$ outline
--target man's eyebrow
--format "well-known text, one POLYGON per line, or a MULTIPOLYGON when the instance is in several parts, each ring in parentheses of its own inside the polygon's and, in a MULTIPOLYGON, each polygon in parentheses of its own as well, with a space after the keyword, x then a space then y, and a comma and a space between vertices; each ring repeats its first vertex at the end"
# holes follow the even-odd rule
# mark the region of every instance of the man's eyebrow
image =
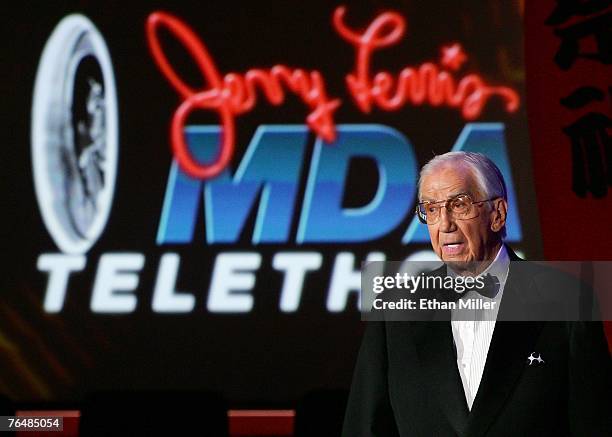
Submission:
POLYGON ((471 196, 471 194, 469 192, 465 191, 460 191, 462 192, 453 193, 455 194, 450 194, 447 198, 447 200, 452 198, 457 197, 461 195, 467 195, 471 196))
POLYGON ((437 200, 427 196, 424 196, 420 198, 420 202, 424 202, 435 203, 442 202, 452 198, 454 198, 461 195, 467 195, 471 196, 470 192, 465 191, 461 191, 453 194, 448 195, 446 199, 443 199, 437 200))

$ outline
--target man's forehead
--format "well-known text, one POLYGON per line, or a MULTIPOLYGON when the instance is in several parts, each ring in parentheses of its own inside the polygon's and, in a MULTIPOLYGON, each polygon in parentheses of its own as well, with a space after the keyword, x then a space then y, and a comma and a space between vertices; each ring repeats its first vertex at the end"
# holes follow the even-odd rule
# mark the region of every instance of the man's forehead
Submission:
POLYGON ((475 195, 476 185, 473 176, 467 169, 461 168, 454 168, 444 167, 446 168, 437 169, 426 175, 421 179, 420 194, 421 200, 441 200, 450 198, 460 194, 468 194, 475 195))

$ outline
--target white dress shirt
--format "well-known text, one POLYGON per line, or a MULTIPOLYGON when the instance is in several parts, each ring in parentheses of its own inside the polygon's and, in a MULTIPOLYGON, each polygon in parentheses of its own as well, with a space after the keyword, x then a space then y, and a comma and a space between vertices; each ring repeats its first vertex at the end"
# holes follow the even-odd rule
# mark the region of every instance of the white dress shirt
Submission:
MULTIPOLYGON (((476 309, 466 310, 453 310, 451 323, 454 342, 457 354, 457 364, 463 387, 468 407, 471 411, 482 377, 488 352, 495 326, 497 315, 501 301, 509 269, 510 261, 506 248, 502 245, 494 260, 481 275, 491 274, 498 278, 500 285, 497 295, 492 299, 480 295, 475 291, 471 291, 465 294, 461 299, 479 298, 486 302, 496 302, 492 310, 480 310, 476 309)), ((455 273, 451 271, 449 275, 455 273)))

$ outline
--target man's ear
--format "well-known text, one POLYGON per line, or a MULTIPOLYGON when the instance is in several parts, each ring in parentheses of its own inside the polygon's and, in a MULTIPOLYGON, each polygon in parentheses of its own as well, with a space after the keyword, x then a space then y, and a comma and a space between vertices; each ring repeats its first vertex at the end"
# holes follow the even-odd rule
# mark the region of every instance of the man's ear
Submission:
POLYGON ((491 230, 494 232, 499 232, 503 228, 506 223, 508 205, 506 200, 502 198, 495 200, 493 206, 493 211, 491 211, 491 230))

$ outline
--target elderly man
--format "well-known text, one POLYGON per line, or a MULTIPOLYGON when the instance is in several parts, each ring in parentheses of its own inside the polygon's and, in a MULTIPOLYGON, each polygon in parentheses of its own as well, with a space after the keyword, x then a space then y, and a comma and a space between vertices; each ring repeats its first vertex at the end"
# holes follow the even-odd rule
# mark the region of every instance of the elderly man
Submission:
MULTIPOLYGON (((370 436, 384 437, 507 436, 612 436, 612 366, 601 322, 514 322, 496 321, 496 311, 493 319, 471 320, 396 322, 369 322, 358 357, 343 429, 343 437, 370 436)), ((482 154, 466 152, 452 152, 433 158, 421 171, 417 212, 421 221, 427 225, 433 250, 457 275, 494 274, 499 283, 492 299, 502 303, 500 312, 512 305, 514 296, 533 291, 533 287, 517 274, 510 261, 520 259, 503 242, 508 204, 505 184, 501 173, 494 163, 482 154)))

